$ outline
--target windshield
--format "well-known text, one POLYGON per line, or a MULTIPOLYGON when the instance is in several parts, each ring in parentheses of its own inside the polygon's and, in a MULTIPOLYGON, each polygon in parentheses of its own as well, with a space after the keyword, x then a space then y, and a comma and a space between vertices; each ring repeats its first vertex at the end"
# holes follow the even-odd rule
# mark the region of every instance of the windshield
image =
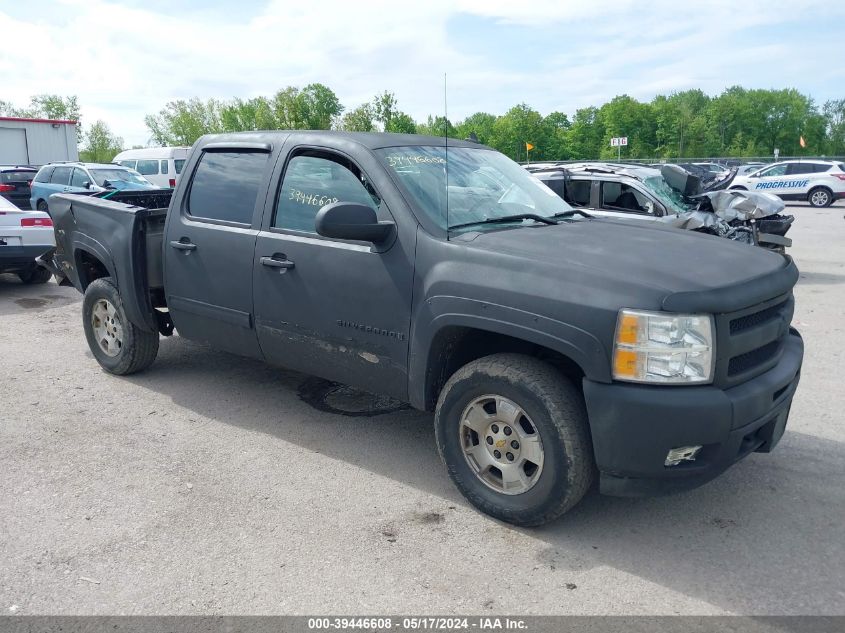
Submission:
POLYGON ((113 169, 93 169, 89 170, 92 177, 97 185, 102 187, 107 180, 112 183, 119 181, 142 185, 151 185, 151 183, 134 170, 115 168, 113 169))
MULTIPOLYGON (((447 148, 428 146, 405 146, 377 150, 390 169, 396 173, 420 209, 442 228, 447 228, 446 213, 446 200, 448 195, 448 227, 525 213, 549 217, 572 210, 557 194, 517 164, 498 152, 490 150, 460 147, 448 148, 448 193, 446 185, 447 148)), ((473 230, 482 228, 476 225, 473 230)))
POLYGON ((643 184, 661 201, 670 213, 678 214, 683 213, 689 210, 688 206, 684 203, 681 194, 668 185, 662 176, 651 176, 642 180, 643 184))

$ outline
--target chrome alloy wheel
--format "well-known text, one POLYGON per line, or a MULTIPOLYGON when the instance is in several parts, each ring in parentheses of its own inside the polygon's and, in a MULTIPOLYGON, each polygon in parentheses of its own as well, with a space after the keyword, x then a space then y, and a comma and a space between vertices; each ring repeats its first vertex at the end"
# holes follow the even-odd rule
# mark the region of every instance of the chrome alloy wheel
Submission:
POLYGON ((510 495, 522 494, 531 489, 538 481, 543 469, 544 454, 542 442, 537 428, 522 408, 509 399, 498 395, 485 395, 475 399, 464 409, 459 426, 460 443, 465 459, 472 470, 483 483, 497 492, 510 495))
POLYGON ((105 299, 99 299, 93 307, 91 319, 92 328, 96 341, 103 352, 113 358, 119 354, 123 346, 123 327, 116 309, 111 302, 105 299))
POLYGON ((813 193, 811 197, 811 202, 814 206, 819 207, 827 206, 829 199, 829 195, 826 191, 820 190, 813 193))

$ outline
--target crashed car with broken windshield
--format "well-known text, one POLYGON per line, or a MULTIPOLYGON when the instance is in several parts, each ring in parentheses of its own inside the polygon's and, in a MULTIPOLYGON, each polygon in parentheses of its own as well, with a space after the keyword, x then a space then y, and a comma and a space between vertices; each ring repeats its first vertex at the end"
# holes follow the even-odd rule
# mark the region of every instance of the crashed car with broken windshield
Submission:
POLYGON ((783 253, 792 241, 784 236, 795 218, 782 213, 786 206, 781 199, 768 193, 733 190, 727 191, 735 177, 736 168, 722 175, 701 171, 694 173, 678 165, 667 164, 657 168, 632 164, 587 162, 583 163, 546 163, 526 166, 530 172, 574 207, 588 209, 592 215, 637 221, 641 220, 654 221, 676 228, 692 230, 754 245, 783 253))
POLYGON ((784 432, 802 364, 803 340, 791 326, 797 268, 787 257, 689 231, 591 216, 569 204, 505 155, 477 144, 416 135, 278 131, 205 136, 195 143, 175 190, 53 195, 49 204, 58 246, 45 260, 84 294, 81 313, 88 346, 103 370, 123 376, 149 368, 156 358, 161 336, 179 336, 403 401, 433 414, 437 447, 453 482, 473 505, 496 518, 526 526, 548 522, 578 503, 597 478, 600 492, 613 495, 657 494, 697 487, 752 453, 771 452, 784 432))

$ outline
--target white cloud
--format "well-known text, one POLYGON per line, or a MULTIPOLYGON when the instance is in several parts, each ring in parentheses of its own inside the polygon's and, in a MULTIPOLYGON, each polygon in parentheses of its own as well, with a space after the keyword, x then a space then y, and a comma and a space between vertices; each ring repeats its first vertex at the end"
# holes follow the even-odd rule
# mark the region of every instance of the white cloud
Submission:
MULTIPOLYGON (((841 78, 837 52, 828 65, 817 65, 814 54, 794 55, 805 44, 817 51, 838 51, 838 42, 796 32, 794 41, 765 41, 749 31, 789 23, 794 3, 749 1, 741 5, 715 0, 706 3, 656 2, 645 5, 628 0, 588 2, 537 0, 519 3, 512 0, 434 0, 423 3, 269 1, 258 13, 247 15, 227 1, 224 11, 165 14, 143 4, 125 5, 113 0, 66 0, 31 4, 30 14, 23 18, 0 12, 0 74, 4 79, 4 99, 25 104, 30 95, 42 93, 77 94, 83 107, 83 122, 102 118, 129 144, 146 142, 148 134, 142 119, 176 98, 227 98, 271 94, 282 87, 319 81, 332 87, 347 107, 354 107, 384 89, 396 92, 401 107, 418 119, 442 111, 443 72, 449 70, 449 117, 457 119, 479 110, 499 112, 522 100, 545 112, 557 109, 567 112, 624 92, 648 100, 653 94, 697 86, 714 93, 733 83, 752 85, 771 80, 776 87, 806 85, 811 67, 818 86, 841 78), (520 49, 498 51, 498 61, 471 49, 454 29, 454 18, 470 19, 495 34, 503 50, 515 29, 529 29, 556 45, 545 56, 520 58, 520 49)), ((830 18, 843 12, 826 1, 802 2, 802 11, 830 18)))

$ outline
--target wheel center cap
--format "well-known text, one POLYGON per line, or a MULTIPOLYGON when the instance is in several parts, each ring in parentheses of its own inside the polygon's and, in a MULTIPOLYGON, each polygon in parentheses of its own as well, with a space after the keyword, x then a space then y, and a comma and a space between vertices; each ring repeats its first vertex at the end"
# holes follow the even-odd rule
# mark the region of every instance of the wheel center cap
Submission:
POLYGON ((486 446, 488 451, 495 460, 504 464, 511 464, 519 461, 520 445, 517 434, 514 431, 508 424, 499 422, 489 425, 486 435, 486 446))

